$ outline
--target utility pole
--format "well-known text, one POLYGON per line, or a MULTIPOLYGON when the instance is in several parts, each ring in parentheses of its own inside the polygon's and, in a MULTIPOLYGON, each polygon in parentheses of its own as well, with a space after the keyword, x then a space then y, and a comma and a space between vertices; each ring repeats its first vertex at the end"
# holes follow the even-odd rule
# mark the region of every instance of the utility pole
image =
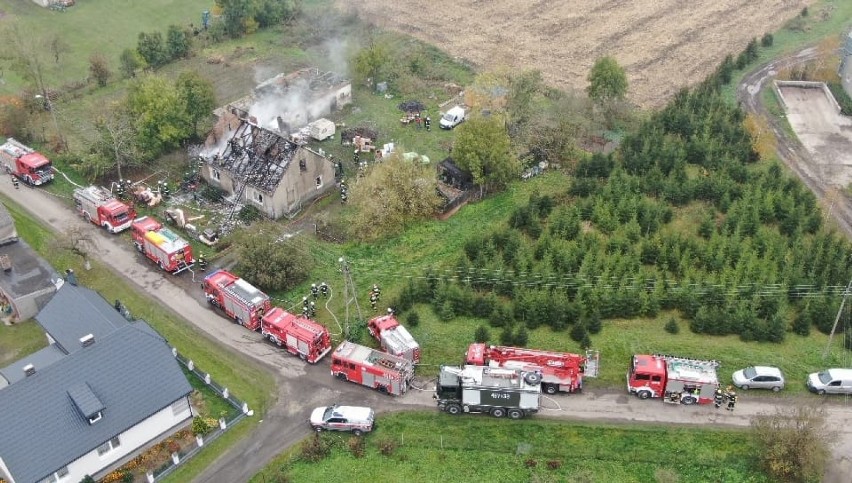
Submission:
POLYGON ((363 320, 363 317, 357 298, 358 293, 352 278, 349 266, 344 257, 340 257, 338 261, 341 263, 341 270, 344 280, 345 321, 344 332, 344 337, 348 338, 350 334, 350 305, 354 303, 355 309, 357 313, 358 321, 363 320))
POLYGON ((846 303, 852 289, 852 281, 851 279, 843 293, 843 298, 839 309, 836 316, 834 323, 832 327, 826 347, 821 358, 825 359, 828 355, 833 338, 839 321, 841 317, 846 303))

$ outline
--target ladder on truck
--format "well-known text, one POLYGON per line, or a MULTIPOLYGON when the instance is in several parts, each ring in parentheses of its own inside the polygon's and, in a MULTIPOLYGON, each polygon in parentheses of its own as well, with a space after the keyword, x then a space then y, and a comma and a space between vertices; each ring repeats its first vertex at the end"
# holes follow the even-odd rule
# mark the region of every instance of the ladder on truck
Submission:
POLYGON ((177 266, 178 268, 171 274, 176 275, 186 270, 188 270, 192 271, 191 268, 194 264, 189 263, 189 264, 185 261, 185 256, 182 256, 177 262, 177 266))
POLYGON ((591 349, 587 349, 585 353, 586 361, 583 370, 583 376, 591 378, 595 378, 598 376, 599 370, 600 357, 599 350, 591 349))
POLYGON ((703 369, 706 368, 717 368, 721 366, 721 362, 716 360, 706 360, 681 357, 663 354, 653 354, 654 357, 660 358, 665 360, 668 362, 682 364, 686 366, 692 366, 703 369))

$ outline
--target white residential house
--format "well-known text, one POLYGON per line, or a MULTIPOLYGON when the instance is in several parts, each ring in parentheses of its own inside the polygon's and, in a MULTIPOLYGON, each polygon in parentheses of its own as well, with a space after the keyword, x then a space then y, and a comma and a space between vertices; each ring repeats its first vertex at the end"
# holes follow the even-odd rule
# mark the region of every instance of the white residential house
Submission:
POLYGON ((164 339, 142 321, 118 327, 103 337, 87 336, 81 338, 74 350, 43 367, 30 363, 21 368, 23 376, 0 390, 0 477, 11 483, 77 483, 87 475, 99 479, 123 465, 146 449, 190 424, 193 416, 189 396, 192 389, 164 339))

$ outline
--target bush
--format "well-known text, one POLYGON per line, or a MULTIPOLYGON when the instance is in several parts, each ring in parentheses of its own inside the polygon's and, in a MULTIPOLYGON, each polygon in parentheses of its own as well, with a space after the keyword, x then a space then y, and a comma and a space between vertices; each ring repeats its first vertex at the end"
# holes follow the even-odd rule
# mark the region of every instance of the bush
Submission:
POLYGON ((321 438, 319 434, 315 434, 303 442, 299 451, 299 457, 303 460, 310 462, 317 462, 327 457, 330 453, 330 445, 321 438))
POLYGON ((524 463, 527 468, 535 468, 537 465, 537 461, 534 459, 530 458, 526 460, 525 461, 524 463))
POLYGON ((599 313, 595 312, 595 313, 590 314, 584 324, 590 334, 598 334, 602 329, 602 322, 601 317, 599 313))
POLYGON ((580 346, 582 350, 588 349, 592 346, 592 342, 588 333, 589 332, 585 333, 581 341, 579 341, 580 346))
POLYGON ((446 321, 452 320, 456 316, 452 302, 453 301, 447 300, 441 304, 439 308, 438 315, 441 320, 446 321))
POLYGON ((527 328, 525 324, 521 324, 516 334, 514 334, 513 340, 515 345, 518 347, 524 347, 527 345, 529 338, 529 334, 527 328))
POLYGON ((770 47, 772 46, 774 42, 774 38, 772 34, 770 33, 766 33, 761 39, 761 46, 766 47, 770 47))
POLYGON ((581 323, 576 323, 572 328, 570 332, 570 338, 576 342, 581 342, 588 334, 586 327, 581 323))
POLYGON ((349 439, 348 444, 349 450, 353 457, 358 458, 363 458, 365 454, 365 445, 364 438, 358 436, 354 436, 349 439))
POLYGON ((490 333, 487 327, 480 325, 476 330, 474 336, 474 341, 480 343, 486 343, 490 338, 490 333))
POLYGON ((667 322, 664 327, 664 329, 667 333, 675 335, 679 333, 679 326, 677 322, 674 317, 671 317, 667 322))
POLYGON ((845 332, 844 339, 844 347, 848 350, 852 351, 852 330, 848 330, 845 332))
POLYGON ((210 431, 210 427, 205 420, 205 419, 200 416, 196 416, 193 420, 191 428, 194 435, 201 435, 205 434, 210 431))
POLYGON ((240 210, 237 215, 238 219, 245 224, 250 224, 256 221, 263 219, 264 217, 258 208, 253 205, 244 205, 240 210))
POLYGON ((514 343, 514 339, 513 328, 512 324, 505 324, 503 330, 500 335, 500 345, 510 346, 514 343))
POLYGON ((547 462, 547 465, 548 469, 552 470, 556 470, 561 468, 563 463, 559 460, 551 460, 547 462))
POLYGON ((409 312, 406 318, 406 325, 413 328, 418 326, 420 322, 420 318, 419 314, 415 311, 410 311, 412 312, 409 312))
POLYGON ((378 442, 378 447, 381 454, 385 456, 389 456, 393 455, 396 450, 398 446, 396 441, 388 438, 389 439, 383 439, 378 442))
POLYGON ((825 409, 810 405, 778 408, 774 414, 759 414, 751 420, 752 435, 758 447, 756 454, 760 456, 761 463, 768 475, 776 481, 811 481, 812 475, 822 475, 831 454, 829 447, 830 442, 835 440, 836 434, 827 423, 825 409))

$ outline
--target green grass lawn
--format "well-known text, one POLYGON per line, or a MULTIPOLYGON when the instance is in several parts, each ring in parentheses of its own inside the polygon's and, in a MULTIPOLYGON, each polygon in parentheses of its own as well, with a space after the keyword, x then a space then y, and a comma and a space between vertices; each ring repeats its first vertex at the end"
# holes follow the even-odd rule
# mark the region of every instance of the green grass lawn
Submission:
MULTIPOLYGON (((4 14, 0 24, 10 18, 16 18, 27 31, 43 36, 49 43, 54 35, 67 44, 68 52, 60 55, 60 69, 47 64, 47 82, 51 87, 86 78, 88 74, 89 57, 98 52, 107 58, 113 71, 117 70, 120 53, 126 48, 136 48, 139 33, 159 31, 165 34, 168 26, 173 24, 187 27, 191 24, 200 25, 202 12, 212 8, 213 0, 156 0, 134 1, 96 0, 81 1, 64 12, 59 12, 40 7, 31 1, 15 0, 0 0, 0 10, 4 14)), ((21 78, 4 63, 4 84, 0 84, 0 94, 17 93, 24 85, 21 78)), ((53 63, 54 58, 50 55, 45 58, 53 63)))
MULTIPOLYGON (((146 321, 186 357, 193 360, 199 369, 210 373, 219 384, 229 388, 232 394, 246 402, 255 412, 255 417, 249 418, 227 432, 166 480, 176 482, 190 480, 232 445, 244 437, 256 426, 271 403, 275 386, 273 378, 255 362, 222 347, 199 330, 162 305, 155 303, 137 288, 98 261, 92 260, 92 270, 84 270, 80 258, 54 249, 48 242, 52 234, 47 228, 28 218, 22 208, 8 198, 4 198, 4 203, 15 221, 20 236, 54 267, 71 268, 75 269, 81 284, 100 293, 107 300, 120 299, 129 309, 133 315, 146 321)), ((38 337, 31 335, 11 342, 3 331, 0 347, 7 343, 15 347, 22 347, 38 337)))
POLYGON ((474 415, 456 417, 424 411, 380 416, 375 431, 366 436, 364 457, 355 458, 348 447, 354 437, 344 434, 323 433, 322 441, 331 447, 329 456, 315 463, 298 459, 299 451, 295 449, 281 456, 250 481, 258 483, 275 480, 275 475, 287 475, 290 481, 366 482, 375 481, 404 482, 417 475, 417 481, 483 481, 506 482, 529 481, 553 482, 562 481, 611 481, 624 482, 679 481, 713 482, 717 481, 756 482, 770 481, 753 464, 754 449, 747 432, 647 426, 589 425, 567 423, 539 418, 519 421, 500 420, 474 415), (395 446, 386 456, 379 448, 395 446))
POLYGON ((8 326, 0 322, 0 368, 12 363, 47 346, 47 339, 43 330, 33 319, 8 326))

